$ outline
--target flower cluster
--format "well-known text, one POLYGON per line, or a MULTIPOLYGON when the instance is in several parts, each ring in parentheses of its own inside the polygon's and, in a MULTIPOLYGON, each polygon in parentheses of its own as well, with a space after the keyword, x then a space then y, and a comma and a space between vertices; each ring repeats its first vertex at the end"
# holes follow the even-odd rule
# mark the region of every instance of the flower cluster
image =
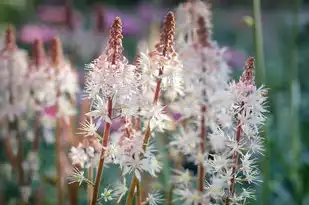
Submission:
POLYGON ((249 58, 243 75, 237 83, 229 81, 229 72, 227 64, 223 57, 225 50, 219 47, 212 37, 212 30, 210 6, 197 0, 188 2, 180 6, 178 12, 184 23, 179 28, 177 35, 177 50, 184 66, 183 72, 186 77, 184 84, 184 97, 180 97, 172 102, 170 106, 172 110, 181 114, 178 133, 172 135, 169 145, 185 155, 187 160, 195 163, 198 167, 198 175, 196 180, 180 180, 182 173, 180 169, 172 181, 176 184, 175 193, 179 200, 185 200, 185 204, 205 204, 220 203, 242 204, 249 198, 253 197, 251 189, 243 189, 242 193, 236 194, 235 185, 243 183, 253 183, 259 181, 255 155, 263 152, 262 140, 259 136, 259 129, 265 119, 265 88, 257 89, 254 83, 253 66, 253 58, 249 58))
POLYGON ((82 168, 87 167, 85 168, 96 166, 99 160, 100 153, 102 145, 96 140, 98 139, 91 139, 91 138, 87 140, 84 140, 84 142, 79 144, 77 147, 72 147, 69 155, 72 161, 72 164, 80 166, 82 168))
MULTIPOLYGON (((32 59, 28 61, 28 55, 25 51, 18 48, 16 44, 14 29, 9 25, 6 30, 4 46, 0 54, 0 76, 1 80, 0 87, 0 119, 3 126, 3 140, 5 149, 12 165, 17 170, 18 176, 17 181, 20 186, 21 195, 26 203, 31 195, 31 181, 39 178, 39 172, 40 162, 38 154, 41 134, 49 134, 53 131, 46 132, 45 123, 46 116, 51 114, 46 110, 57 107, 56 110, 65 113, 60 116, 65 118, 72 116, 76 111, 66 114, 68 110, 74 110, 74 102, 78 87, 77 76, 70 67, 61 72, 57 71, 62 60, 58 56, 57 52, 51 52, 51 61, 45 57, 43 45, 40 39, 36 39, 33 46, 32 59), (24 143, 25 139, 29 140, 32 144, 32 151, 27 152, 27 157, 24 159, 24 143), (71 109, 63 105, 70 104, 71 109)), ((51 128, 55 128, 53 122, 51 128)))
POLYGON ((85 93, 87 93, 87 97, 91 99, 92 103, 91 113, 86 114, 99 120, 99 121, 103 119, 108 122, 111 122, 111 116, 119 117, 131 116, 136 114, 137 110, 138 80, 140 76, 136 75, 136 67, 128 63, 128 60, 123 56, 122 37, 122 28, 120 19, 116 19, 111 29, 110 33, 111 37, 108 43, 107 49, 96 59, 87 66, 89 72, 87 73, 85 93), (110 117, 105 109, 109 100, 112 101, 112 105, 113 109, 112 114, 110 117))
POLYGON ((77 73, 69 62, 64 58, 61 43, 59 37, 52 38, 51 47, 51 51, 50 66, 53 72, 54 78, 56 82, 56 88, 55 86, 56 94, 56 104, 57 110, 56 116, 59 118, 64 119, 67 124, 69 124, 69 117, 76 115, 75 105, 76 101, 76 96, 79 90, 78 80, 77 73))
MULTIPOLYGON (((264 114, 267 112, 265 108, 266 96, 266 90, 264 87, 256 88, 254 81, 254 62, 253 58, 249 58, 245 67, 244 72, 238 83, 231 82, 226 92, 226 100, 230 103, 225 103, 227 112, 232 118, 232 126, 228 130, 219 126, 215 129, 208 133, 207 141, 211 145, 207 147, 212 150, 207 152, 207 159, 204 155, 200 161, 206 169, 207 173, 204 180, 203 192, 195 192, 193 183, 189 183, 189 177, 185 181, 183 174, 177 174, 173 182, 178 185, 174 193, 178 195, 180 200, 187 198, 187 204, 198 203, 209 203, 212 201, 220 204, 224 203, 229 204, 243 204, 250 198, 254 198, 254 191, 250 188, 242 188, 238 194, 236 191, 236 185, 242 185, 246 183, 246 187, 251 184, 255 184, 260 182, 259 173, 257 165, 257 154, 263 154, 263 143, 262 139, 259 135, 259 130, 265 120, 264 114)), ((172 147, 178 142, 176 147, 184 154, 188 154, 194 147, 194 142, 191 142, 189 147, 181 146, 184 134, 176 140, 171 142, 172 147)))
POLYGON ((41 111, 48 107, 55 105, 56 99, 56 82, 53 75, 53 71, 50 67, 48 62, 45 56, 44 47, 43 49, 42 41, 37 38, 34 42, 32 57, 33 56, 32 62, 30 62, 29 68, 29 72, 27 77, 32 97, 33 105, 37 111, 41 111))
POLYGON ((254 81, 254 65, 253 58, 248 59, 243 75, 237 83, 230 81, 230 73, 224 57, 224 51, 212 38, 212 27, 210 6, 199 1, 189 1, 178 8, 178 12, 183 18, 177 31, 173 12, 169 12, 165 18, 158 42, 152 51, 146 51, 137 55, 134 64, 130 64, 123 54, 121 20, 117 16, 110 29, 110 35, 106 49, 99 57, 87 65, 87 73, 85 90, 86 98, 90 103, 90 108, 87 114, 87 121, 81 123, 81 133, 84 137, 82 142, 76 147, 72 147, 69 155, 75 168, 71 177, 73 182, 84 182, 93 187, 92 204, 116 200, 119 204, 127 193, 126 205, 132 204, 135 192, 137 204, 149 204, 154 205, 162 203, 162 198, 159 190, 152 189, 142 197, 140 189, 145 173, 155 179, 161 171, 163 164, 159 161, 161 156, 153 142, 160 133, 167 133, 171 136, 167 145, 174 153, 172 158, 178 155, 184 155, 186 160, 194 163, 198 168, 197 178, 187 170, 182 170, 179 158, 175 162, 177 166, 171 179, 174 189, 173 194, 185 204, 242 204, 249 198, 253 198, 253 191, 244 187, 240 193, 235 192, 237 184, 259 182, 255 155, 263 153, 262 140, 259 136, 259 128, 264 122, 266 96, 264 87, 256 88, 254 81), (122 171, 121 181, 112 187, 105 188, 100 198, 99 191, 103 169, 109 165, 118 165, 122 171), (97 168, 95 182, 83 176, 83 168, 97 168), (121 126, 111 132, 112 124, 116 121, 121 122, 121 126), (125 184, 129 174, 134 175, 129 187, 125 184), (103 121, 105 125, 102 136, 98 129, 103 121), (182 116, 175 122, 174 116, 175 112, 182 116))
MULTIPOLYGON (((101 56, 100 56, 87 66, 88 71, 85 90, 86 96, 91 102, 90 111, 86 114, 90 119, 82 124, 82 133, 86 139, 91 137, 101 141, 101 155, 97 167, 100 171, 104 165, 113 164, 119 165, 122 171, 124 177, 129 174, 133 173, 137 181, 141 182, 144 171, 155 178, 160 171, 163 165, 158 161, 157 151, 149 137, 154 136, 155 131, 164 131, 167 127, 166 122, 170 121, 170 117, 166 113, 166 106, 160 97, 160 92, 166 94, 165 96, 174 98, 183 94, 182 89, 182 81, 181 70, 182 66, 173 47, 174 39, 175 21, 173 13, 170 12, 166 17, 159 42, 156 46, 155 50, 146 53, 142 53, 137 57, 134 65, 129 64, 127 59, 123 56, 122 37, 122 28, 120 18, 116 18, 110 30, 110 38, 106 49, 101 56), (119 118, 123 121, 123 125, 109 137, 110 127, 115 118, 119 118), (105 130, 102 138, 97 134, 97 130, 103 119, 105 123, 105 130), (143 121, 147 124, 144 130, 142 126, 143 121)), ((88 150, 89 146, 85 147, 81 144, 71 149, 70 156, 74 165, 78 165, 83 168, 85 164, 93 164, 88 150)), ((147 202, 154 204, 160 202, 157 198, 158 193, 148 195, 147 202)), ((115 189, 117 199, 120 200, 128 189, 122 187, 121 191, 115 189)), ((95 185, 95 191, 100 179, 100 174, 98 170, 95 185)), ((101 201, 96 192, 92 200, 101 201)), ((104 192, 102 196, 105 200, 113 199, 105 196, 104 192)))
POLYGON ((12 122, 23 114, 27 108, 30 96, 29 87, 25 86, 28 72, 28 59, 26 51, 20 49, 16 46, 14 30, 11 26, 8 26, 6 33, 5 42, 5 47, 1 50, 0 69, 0 91, 1 95, 0 106, 0 119, 7 119, 12 122))

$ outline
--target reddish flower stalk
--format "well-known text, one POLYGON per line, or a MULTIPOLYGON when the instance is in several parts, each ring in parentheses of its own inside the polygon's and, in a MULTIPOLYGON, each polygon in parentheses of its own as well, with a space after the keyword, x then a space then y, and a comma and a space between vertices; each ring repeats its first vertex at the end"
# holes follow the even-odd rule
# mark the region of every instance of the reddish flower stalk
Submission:
MULTIPOLYGON (((142 203, 142 197, 141 188, 142 190, 141 184, 138 180, 137 182, 136 187, 136 205, 141 205, 142 203)), ((140 55, 137 55, 135 59, 136 72, 137 75, 141 74, 141 60, 140 55)), ((139 117, 137 117, 132 120, 133 121, 133 125, 136 131, 140 131, 141 129, 141 121, 139 117)), ((139 109, 140 111, 140 108, 139 109)))
MULTIPOLYGON (((205 22, 204 17, 200 16, 197 21, 198 27, 197 33, 198 43, 202 48, 206 47, 210 47, 209 38, 209 34, 206 27, 205 26, 205 22)), ((207 130, 206 132, 205 119, 205 113, 207 109, 206 105, 201 105, 201 110, 200 131, 200 136, 201 140, 200 145, 201 153, 204 154, 206 150, 206 145, 205 145, 207 130)), ((201 162, 198 166, 198 189, 202 194, 204 190, 204 182, 205 170, 204 166, 201 162)), ((206 91, 205 88, 202 92, 203 97, 206 97, 206 91)), ((202 53, 202 62, 205 62, 205 57, 202 53)), ((202 72, 206 72, 206 69, 204 65, 202 68, 202 72)))
MULTIPOLYGON (((173 46, 175 33, 175 17, 173 13, 174 12, 169 12, 166 17, 165 20, 163 30, 160 35, 160 42, 155 46, 157 52, 166 57, 168 53, 174 54, 174 50, 173 46)), ((158 77, 154 97, 153 104, 157 104, 159 98, 161 87, 161 78, 159 78, 158 77)), ((143 149, 146 150, 146 148, 148 144, 150 136, 150 121, 149 121, 147 126, 146 133, 144 139, 143 149)), ((163 75, 164 67, 163 67, 159 69, 159 77, 163 75)))
POLYGON ((61 62, 63 59, 63 54, 61 42, 59 38, 60 37, 55 37, 52 39, 51 46, 51 62, 53 67, 55 67, 57 73, 58 72, 60 71, 59 65, 60 67, 61 62))
MULTIPOLYGON (((63 204, 63 200, 62 179, 61 158, 60 158, 62 150, 61 149, 61 136, 62 132, 61 127, 61 121, 58 116, 56 120, 56 125, 55 134, 56 140, 55 145, 56 143, 57 163, 57 177, 58 175, 57 183, 57 190, 58 204, 61 205, 63 204)), ((52 64, 55 68, 57 73, 58 71, 59 73, 59 66, 61 61, 62 55, 62 49, 60 40, 57 36, 52 39, 51 48, 51 58, 52 64)), ((57 97, 59 97, 60 93, 59 89, 58 91, 57 89, 57 97)), ((58 112, 59 106, 57 102, 56 107, 57 112, 58 112)))
POLYGON ((37 68, 43 64, 45 59, 45 53, 43 45, 42 40, 38 39, 35 39, 33 46, 33 56, 32 54, 33 59, 33 63, 36 68, 37 68))
MULTIPOLYGON (((251 57, 247 60, 245 67, 244 73, 243 74, 240 78, 240 81, 244 83, 246 85, 254 85, 254 59, 255 58, 251 57)), ((230 179, 229 194, 226 200, 226 205, 229 205, 230 203, 230 199, 229 197, 233 196, 233 195, 235 191, 235 172, 236 174, 238 167, 239 155, 240 154, 236 151, 235 150, 232 157, 234 166, 233 165, 231 176, 233 177, 230 179)), ((240 120, 238 120, 236 128, 236 132, 235 137, 237 144, 239 144, 241 139, 242 131, 242 125, 240 120)))
MULTIPOLYGON (((106 52, 106 54, 111 58, 107 59, 107 60, 111 62, 114 66, 115 64, 123 59, 122 48, 122 43, 121 41, 123 37, 122 34, 122 25, 120 17, 116 17, 110 30, 110 38, 108 44, 108 48, 106 52), (112 55, 108 55, 108 54, 112 53, 112 55)), ((111 124, 107 122, 105 122, 105 127, 103 137, 102 146, 103 144, 103 149, 101 152, 100 159, 96 175, 95 183, 93 191, 92 200, 92 205, 94 205, 97 203, 98 193, 104 166, 104 160, 105 148, 107 147, 109 140, 111 124)), ((108 100, 107 109, 108 117, 111 118, 112 114, 112 97, 109 97, 108 100)))
POLYGON ((141 201, 141 183, 139 182, 137 182, 136 189, 136 205, 141 205, 142 204, 141 201))
POLYGON ((7 25, 7 27, 5 37, 5 47, 4 49, 8 51, 11 51, 17 48, 16 41, 15 30, 13 26, 11 25, 7 25))
MULTIPOLYGON (((104 157, 105 149, 107 145, 109 139, 111 123, 106 122, 103 136, 103 140, 102 145, 103 145, 103 149, 101 152, 100 159, 96 175, 95 183, 93 191, 92 200, 92 205, 95 205, 97 201, 99 189, 100 184, 104 166, 104 157)), ((108 116, 111 117, 112 111, 112 100, 110 97, 108 100, 108 116)))
MULTIPOLYGON (((155 52, 156 52, 165 57, 169 54, 173 54, 174 50, 173 46, 175 33, 175 17, 173 13, 174 12, 169 12, 165 18, 165 19, 162 32, 160 34, 160 39, 159 43, 155 46, 156 50, 155 52)), ((126 205, 131 205, 133 200, 134 192, 136 184, 137 186, 138 180, 136 176, 135 175, 131 183, 127 198, 126 205)), ((149 119, 146 129, 143 141, 143 150, 145 151, 149 142, 151 134, 150 124, 150 120, 149 119)), ((157 104, 159 97, 161 86, 161 78, 157 78, 157 82, 154 97, 153 104, 157 104)), ((163 67, 159 69, 159 77, 163 75, 164 67, 163 67)))
MULTIPOLYGON (((35 69, 39 69, 39 68, 44 62, 45 58, 45 54, 42 41, 38 39, 37 38, 34 42, 33 49, 33 62, 35 69)), ((40 112, 38 111, 36 111, 35 116, 35 122, 34 133, 33 150, 34 152, 38 152, 39 148, 39 131, 40 125, 39 118, 40 112)))

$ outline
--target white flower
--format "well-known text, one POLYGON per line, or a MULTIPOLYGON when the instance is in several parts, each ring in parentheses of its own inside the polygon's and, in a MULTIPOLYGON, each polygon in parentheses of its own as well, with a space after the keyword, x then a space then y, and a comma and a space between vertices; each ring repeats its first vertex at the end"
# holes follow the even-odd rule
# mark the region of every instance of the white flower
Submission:
POLYGON ((180 186, 175 189, 174 192, 177 197, 177 201, 182 201, 180 202, 184 205, 188 205, 197 204, 202 202, 202 197, 199 191, 195 190, 191 190, 191 189, 186 187, 180 186))
POLYGON ((175 175, 172 175, 171 178, 171 182, 174 184, 181 184, 185 186, 188 186, 191 181, 192 183, 193 177, 191 172, 190 174, 190 171, 186 169, 187 170, 181 171, 183 170, 174 170, 175 175))
POLYGON ((83 182, 85 182, 89 184, 94 185, 92 181, 88 180, 85 176, 84 178, 84 172, 80 170, 76 167, 74 165, 73 170, 73 171, 68 177, 69 184, 75 183, 77 182, 79 183, 79 187, 83 182))
POLYGON ((138 92, 138 78, 135 73, 136 67, 128 64, 126 59, 123 56, 121 61, 117 61, 114 65, 112 62, 109 62, 109 56, 104 53, 101 56, 88 65, 88 69, 89 69, 86 80, 86 92, 89 98, 93 99, 99 96, 104 99, 112 98, 116 98, 115 101, 117 101, 118 106, 123 107, 130 108, 137 96, 138 92))
POLYGON ((240 193, 240 197, 243 198, 243 204, 246 204, 246 200, 249 199, 255 199, 254 192, 252 189, 248 189, 242 188, 242 192, 240 193))
POLYGON ((22 86, 18 86, 10 90, 6 90, 2 92, 1 91, 2 98, 0 101, 0 107, 1 105, 0 114, 0 118, 4 118, 7 117, 9 121, 13 121, 16 117, 20 117, 21 115, 25 113, 30 97, 29 99, 30 94, 29 90, 24 90, 27 88, 22 88, 22 86))
POLYGON ((104 189, 103 193, 101 193, 101 200, 104 200, 104 202, 112 201, 113 200, 113 196, 112 192, 113 190, 105 188, 104 189))
POLYGON ((147 165, 148 169, 147 171, 154 177, 157 177, 157 173, 161 171, 162 167, 162 163, 158 161, 156 157, 154 156, 149 156, 151 157, 147 157, 148 161, 147 165))
POLYGON ((220 172, 219 173, 225 172, 223 171, 226 170, 230 167, 231 163, 231 160, 229 155, 223 155, 225 154, 219 155, 215 155, 217 154, 213 155, 212 154, 213 160, 209 160, 207 161, 205 166, 208 167, 207 165, 209 165, 216 173, 220 172))
POLYGON ((168 128, 168 124, 171 120, 165 113, 164 108, 165 110, 165 107, 160 105, 161 104, 156 104, 154 105, 150 105, 147 107, 143 107, 140 112, 140 115, 146 118, 146 119, 150 119, 150 125, 152 130, 155 129, 156 129, 159 131, 164 132, 162 131, 168 128))
POLYGON ((229 188, 228 187, 227 179, 215 176, 214 176, 211 181, 211 183, 210 183, 207 181, 205 181, 205 185, 204 187, 206 191, 205 193, 207 197, 211 197, 215 199, 222 199, 225 193, 225 189, 229 188))
POLYGON ((111 123, 111 119, 109 117, 107 113, 107 104, 98 94, 95 99, 93 107, 94 109, 86 114, 87 116, 101 119, 104 119, 106 122, 111 123))
POLYGON ((149 205, 156 205, 160 204, 164 202, 163 195, 157 190, 155 191, 154 191, 150 193, 147 194, 147 197, 145 202, 142 203, 145 204, 149 203, 149 205))
POLYGON ((257 154, 262 154, 262 156, 265 150, 264 146, 263 142, 264 143, 262 138, 258 136, 254 136, 253 138, 249 140, 249 151, 253 153, 254 154, 259 153, 257 154))
POLYGON ((145 168, 143 161, 139 158, 139 155, 137 155, 133 157, 127 156, 126 158, 123 162, 123 175, 125 175, 133 171, 134 173, 134 174, 139 181, 141 181, 141 173, 146 170, 146 166, 145 168))
POLYGON ((78 93, 79 89, 79 85, 77 73, 74 71, 71 65, 68 61, 63 61, 61 67, 60 72, 57 73, 56 77, 57 81, 57 85, 61 93, 65 93, 70 95, 70 97, 75 98, 75 95, 78 93))
POLYGON ((174 146, 181 152, 185 154, 189 154, 196 153, 197 150, 196 150, 201 140, 197 132, 196 132, 192 129, 188 129, 188 131, 186 133, 185 130, 181 128, 179 134, 176 134, 172 136, 174 138, 169 142, 169 146, 174 146))
POLYGON ((81 144, 77 147, 72 147, 70 151, 69 155, 72 161, 72 164, 75 165, 80 165, 81 167, 85 167, 84 166, 88 159, 88 157, 83 148, 81 148, 81 144))
POLYGON ((96 126, 93 122, 92 118, 90 116, 90 118, 86 120, 83 122, 81 122, 81 125, 79 134, 83 135, 84 136, 98 136, 97 132, 95 131, 97 131, 97 127, 96 126))
POLYGON ((72 116, 76 115, 77 112, 75 108, 72 103, 68 100, 66 96, 62 95, 59 98, 58 96, 57 103, 58 104, 57 115, 55 116, 59 117, 63 117, 65 120, 68 125, 69 123, 69 117, 72 116))
POLYGON ((123 181, 124 182, 117 181, 115 185, 114 184, 114 188, 113 195, 116 197, 118 197, 117 203, 120 203, 121 199, 123 198, 128 190, 128 188, 126 184, 126 180, 124 176, 123 181))
POLYGON ((123 157, 121 166, 123 167, 123 175, 125 175, 133 171, 135 175, 138 179, 140 182, 142 172, 145 171, 152 175, 153 177, 157 177, 156 174, 158 172, 161 170, 162 166, 153 155, 149 154, 146 154, 142 157, 138 157, 141 155, 137 153, 133 155, 133 158, 131 155, 123 157))
POLYGON ((225 149, 226 147, 226 141, 227 137, 224 135, 226 135, 223 131, 222 129, 218 128, 217 128, 214 132, 209 135, 209 139, 211 144, 215 151, 221 151, 225 149))
POLYGON ((111 163, 118 164, 121 157, 121 147, 115 143, 110 143, 106 150, 105 151, 105 156, 106 162, 104 163, 111 163))
POLYGON ((28 83, 31 90, 31 95, 33 102, 34 109, 38 110, 42 110, 44 108, 55 105, 56 101, 57 93, 57 86, 56 79, 54 75, 54 73, 50 72, 51 68, 48 68, 46 64, 44 64, 38 67, 33 66, 33 67, 30 71, 27 78, 27 83, 28 83))

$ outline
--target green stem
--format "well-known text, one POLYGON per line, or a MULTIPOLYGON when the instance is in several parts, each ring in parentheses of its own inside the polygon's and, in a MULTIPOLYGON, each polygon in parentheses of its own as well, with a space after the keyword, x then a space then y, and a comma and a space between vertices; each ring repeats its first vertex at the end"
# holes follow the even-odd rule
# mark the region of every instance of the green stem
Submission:
POLYGON ((264 56, 263 39, 263 35, 261 17, 261 0, 253 0, 253 14, 254 22, 253 29, 254 41, 255 51, 255 55, 256 61, 255 59, 256 69, 256 77, 257 85, 261 85, 261 84, 265 83, 265 67, 264 56))
POLYGON ((297 0, 294 2, 293 21, 292 36, 290 48, 291 54, 290 53, 291 59, 291 65, 289 66, 290 70, 290 77, 289 81, 290 85, 290 101, 291 135, 292 141, 291 145, 292 155, 292 165, 290 166, 291 170, 291 180, 293 183, 294 189, 296 193, 296 201, 300 203, 301 197, 302 187, 301 180, 299 176, 299 172, 300 166, 299 162, 301 149, 300 139, 299 118, 299 104, 300 96, 298 76, 298 50, 296 42, 297 40, 297 36, 299 29, 299 12, 301 4, 301 0, 297 0))
MULTIPOLYGON (((261 0, 253 0, 253 14, 254 22, 253 31, 254 39, 256 66, 256 82, 258 86, 259 86, 266 83, 266 79, 264 55, 263 40, 263 35, 261 17, 261 0)), ((270 155, 269 142, 265 136, 266 136, 266 132, 263 132, 261 137, 265 139, 265 141, 264 145, 266 149, 266 151, 265 156, 262 162, 262 167, 263 179, 264 183, 263 184, 261 200, 261 204, 266 205, 268 200, 268 198, 270 191, 268 184, 269 176, 269 165, 270 155)))

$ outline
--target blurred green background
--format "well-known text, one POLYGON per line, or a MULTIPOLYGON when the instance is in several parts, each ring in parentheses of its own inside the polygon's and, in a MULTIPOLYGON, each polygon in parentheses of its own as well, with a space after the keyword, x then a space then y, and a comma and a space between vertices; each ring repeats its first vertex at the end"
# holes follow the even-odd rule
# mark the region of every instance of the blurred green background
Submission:
MULTIPOLYGON (((265 144, 267 151, 261 161, 261 173, 264 183, 257 187, 258 192, 255 200, 249 204, 292 205, 296 204, 309 205, 309 69, 309 0, 261 0, 261 14, 263 33, 263 40, 254 34, 254 27, 251 23, 253 12, 253 4, 255 0, 211 0, 213 6, 214 38, 220 45, 228 47, 230 52, 229 59, 236 78, 240 73, 246 56, 252 55, 258 58, 257 70, 265 70, 265 76, 260 75, 258 81, 264 83, 269 89, 269 115, 264 134, 267 138, 265 144), (264 50, 259 53, 259 48, 264 50)), ((123 17, 125 36, 124 44, 126 56, 132 60, 136 52, 136 46, 139 40, 147 37, 150 25, 152 21, 160 22, 167 10, 175 8, 181 1, 171 0, 138 0, 106 0, 102 1, 88 0, 70 1, 74 6, 77 18, 72 20, 77 22, 73 29, 78 33, 87 33, 78 35, 72 41, 82 49, 92 49, 87 34, 94 26, 93 20, 95 4, 101 3, 105 13, 105 28, 112 17, 118 15, 123 17)), ((18 31, 18 41, 20 46, 29 49, 33 38, 42 37, 46 42, 66 24, 56 13, 68 1, 60 0, 0 0, 0 40, 7 23, 15 25, 18 31), (51 5, 58 6, 56 10, 51 5)), ((52 146, 46 145, 40 149, 44 150, 43 170, 52 170, 53 150, 52 146)), ((7 198, 17 192, 14 186, 0 178, 0 185, 3 197, 7 198)), ((74 62, 82 75, 84 65, 95 55, 95 50, 90 56, 79 53, 82 57, 75 57, 74 62)), ((55 197, 46 198, 46 204, 55 204, 55 197)), ((73 52, 69 46, 65 48, 67 53, 73 52)), ((51 185, 49 193, 52 197, 54 190, 51 185)), ((1 162, 5 161, 2 153, 1 162)), ((107 185, 110 180, 106 180, 107 185)))

